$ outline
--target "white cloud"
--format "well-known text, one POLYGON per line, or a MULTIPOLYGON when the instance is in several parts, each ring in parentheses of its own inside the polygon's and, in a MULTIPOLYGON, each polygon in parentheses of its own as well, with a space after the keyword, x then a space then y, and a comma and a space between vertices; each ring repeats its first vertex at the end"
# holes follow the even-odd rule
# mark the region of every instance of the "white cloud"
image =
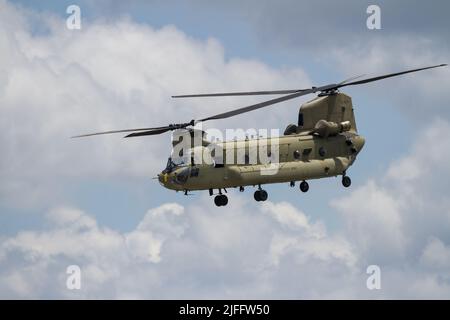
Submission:
POLYGON ((270 245, 271 261, 276 265, 280 264, 280 259, 287 255, 292 254, 296 257, 297 262, 306 263, 309 259, 314 258, 325 262, 340 260, 349 267, 353 267, 357 261, 357 257, 353 254, 353 249, 349 242, 340 237, 332 236, 327 235, 326 228, 322 221, 311 223, 309 218, 300 210, 296 208, 291 204, 286 202, 275 203, 267 202, 261 208, 262 212, 267 213, 278 222, 283 229, 283 232, 275 232, 270 245))
MULTIPOLYGON (((241 198, 233 199, 233 210, 214 214, 205 207, 214 205, 206 197, 201 200, 202 206, 192 206, 186 209, 177 204, 169 203, 150 210, 134 230, 122 234, 107 228, 99 227, 92 217, 78 210, 70 208, 53 209, 48 216, 49 226, 48 230, 19 232, 16 236, 10 237, 0 243, 2 266, 0 270, 0 295, 7 298, 22 297, 30 298, 43 297, 89 297, 93 298, 106 297, 164 298, 183 297, 269 297, 279 294, 280 282, 285 281, 284 268, 310 269, 317 263, 324 266, 320 274, 324 283, 332 276, 325 266, 341 265, 344 270, 354 273, 356 261, 350 245, 345 239, 328 236, 321 222, 303 224, 303 229, 290 230, 273 213, 286 206, 290 206, 291 214, 300 217, 304 214, 286 203, 267 203, 260 207, 241 198), (72 292, 65 288, 65 268, 70 264, 78 264, 82 270, 82 291, 72 292), (320 235, 311 231, 320 224, 320 235)), ((295 286, 282 293, 287 296, 294 297, 302 295, 295 286)), ((331 290, 339 290, 338 285, 334 283, 331 290)))
POLYGON ((149 211, 136 229, 131 232, 122 234, 108 228, 99 227, 92 217, 81 211, 71 208, 60 208, 52 210, 47 216, 51 228, 44 231, 27 231, 19 232, 16 236, 2 241, 0 248, 3 266, 1 272, 0 281, 1 295, 5 297, 37 297, 41 294, 45 296, 71 296, 64 289, 64 272, 69 262, 80 265, 83 271, 83 279, 86 289, 83 293, 86 297, 98 295, 110 295, 105 287, 108 283, 120 280, 121 273, 129 271, 130 263, 157 263, 161 262, 160 252, 165 242, 171 238, 180 237, 184 229, 180 226, 176 228, 167 216, 179 216, 183 211, 183 207, 176 204, 167 204, 149 211), (58 285, 47 288, 52 280, 58 285), (43 293, 45 289, 49 289, 48 293, 43 293))
POLYGON ((421 262, 428 267, 445 270, 450 270, 450 246, 446 246, 442 241, 438 239, 433 237, 429 241, 423 251, 421 258, 421 262))
POLYGON ((319 238, 324 236, 324 225, 311 225, 307 216, 296 208, 287 202, 283 202, 276 204, 269 202, 262 208, 263 211, 268 213, 274 217, 278 222, 285 226, 294 230, 300 230, 305 231, 315 237, 319 238))
MULTIPOLYGON (((395 34, 372 39, 364 37, 360 38, 351 45, 335 47, 330 50, 326 57, 335 61, 334 66, 345 75, 349 76, 362 74, 368 77, 388 73, 440 64, 449 62, 450 54, 449 49, 441 46, 441 41, 431 37, 395 34)), ((397 78, 389 79, 359 87, 357 92, 366 92, 366 96, 376 99, 377 104, 391 105, 402 113, 403 117, 419 128, 426 126, 437 118, 450 119, 450 114, 446 104, 445 93, 450 84, 450 70, 448 66, 424 71, 414 74, 408 74, 397 78)), ((378 121, 383 122, 383 116, 378 121)), ((345 90, 353 91, 350 87, 345 90)))
POLYGON ((161 254, 161 248, 166 239, 171 236, 180 237, 183 235, 186 225, 178 222, 178 216, 182 215, 184 211, 183 207, 174 203, 168 203, 149 211, 134 231, 125 236, 127 245, 134 257, 139 258, 153 262, 161 262, 160 252, 161 254))
POLYGON ((405 244, 402 221, 400 214, 400 204, 397 199, 378 186, 373 181, 369 181, 365 186, 359 188, 346 197, 334 200, 332 204, 337 210, 341 212, 347 224, 348 232, 352 237, 356 246, 360 248, 360 252, 381 258, 388 257, 402 258, 402 254, 405 244))

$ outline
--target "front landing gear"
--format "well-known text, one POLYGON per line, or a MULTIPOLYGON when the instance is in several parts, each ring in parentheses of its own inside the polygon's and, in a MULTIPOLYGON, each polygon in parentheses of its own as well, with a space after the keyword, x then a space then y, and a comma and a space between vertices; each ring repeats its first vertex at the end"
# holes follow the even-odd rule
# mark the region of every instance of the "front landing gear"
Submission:
POLYGON ((347 188, 350 187, 351 183, 351 180, 349 176, 347 176, 344 174, 342 178, 342 185, 347 188))
POLYGON ((215 195, 214 201, 215 205, 219 207, 222 206, 226 206, 228 202, 228 199, 226 195, 220 194, 216 196, 215 195))

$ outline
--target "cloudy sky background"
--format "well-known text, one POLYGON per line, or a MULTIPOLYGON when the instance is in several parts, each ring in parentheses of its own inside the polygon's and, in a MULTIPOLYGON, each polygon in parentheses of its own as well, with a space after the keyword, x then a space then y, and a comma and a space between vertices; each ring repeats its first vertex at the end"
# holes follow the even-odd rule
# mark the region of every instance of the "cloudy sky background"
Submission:
MULTIPOLYGON (((160 125, 212 114, 260 100, 256 98, 238 98, 173 101, 169 95, 190 92, 300 88, 334 82, 356 75, 392 72, 450 61, 448 3, 440 0, 428 5, 419 1, 378 1, 382 11, 382 30, 370 31, 366 27, 368 1, 228 1, 222 4, 205 1, 134 1, 129 5, 119 1, 76 2, 82 9, 82 30, 72 31, 65 28, 66 10, 71 1, 0 1, 0 298, 446 298, 450 298, 450 108, 446 94, 450 85, 450 70, 443 68, 344 90, 352 96, 360 133, 366 137, 366 146, 349 173, 354 183, 350 189, 343 189, 339 179, 312 181, 307 195, 285 185, 267 185, 270 202, 255 203, 250 187, 242 194, 231 190, 227 207, 217 208, 205 191, 188 197, 161 188, 153 177, 163 168, 169 152, 170 135, 154 138, 122 139, 120 135, 70 140, 71 135, 97 130, 160 125), (71 291, 66 288, 66 266, 78 264, 82 271, 82 290, 71 291), (372 264, 381 266, 382 290, 366 289, 366 267, 372 264)), ((244 116, 209 124, 219 128, 281 128, 296 120, 299 105, 313 96, 287 102, 244 116)))

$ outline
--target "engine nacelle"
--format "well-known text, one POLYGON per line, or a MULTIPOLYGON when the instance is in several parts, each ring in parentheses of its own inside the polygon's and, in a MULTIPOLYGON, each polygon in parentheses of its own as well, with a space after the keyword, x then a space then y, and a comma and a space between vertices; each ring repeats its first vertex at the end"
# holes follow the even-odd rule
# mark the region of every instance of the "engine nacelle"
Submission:
POLYGON ((321 137, 325 138, 329 136, 333 136, 343 132, 349 131, 351 129, 351 125, 350 121, 346 121, 339 123, 332 122, 324 120, 319 120, 316 124, 314 128, 313 133, 317 134, 321 137))

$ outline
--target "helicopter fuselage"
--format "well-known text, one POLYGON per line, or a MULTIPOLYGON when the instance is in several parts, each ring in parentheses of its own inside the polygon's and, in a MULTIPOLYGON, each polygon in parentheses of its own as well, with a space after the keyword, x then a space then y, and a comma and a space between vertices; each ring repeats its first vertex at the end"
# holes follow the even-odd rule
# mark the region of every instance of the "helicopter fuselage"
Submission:
MULTIPOLYGON (((221 142, 220 147, 225 156, 224 165, 192 163, 175 167, 169 172, 162 172, 159 176, 160 183, 166 188, 179 191, 210 190, 236 187, 253 186, 265 184, 301 181, 343 175, 348 168, 352 165, 364 145, 365 140, 362 136, 352 132, 346 132, 325 138, 311 134, 307 135, 294 134, 277 138, 278 156, 278 161, 273 163, 262 163, 259 158, 252 164, 246 153, 244 163, 236 164, 236 158, 240 148, 247 148, 252 140, 221 142), (230 148, 233 148, 233 159, 226 159, 230 148)), ((274 141, 263 141, 262 145, 273 145, 274 141)))

